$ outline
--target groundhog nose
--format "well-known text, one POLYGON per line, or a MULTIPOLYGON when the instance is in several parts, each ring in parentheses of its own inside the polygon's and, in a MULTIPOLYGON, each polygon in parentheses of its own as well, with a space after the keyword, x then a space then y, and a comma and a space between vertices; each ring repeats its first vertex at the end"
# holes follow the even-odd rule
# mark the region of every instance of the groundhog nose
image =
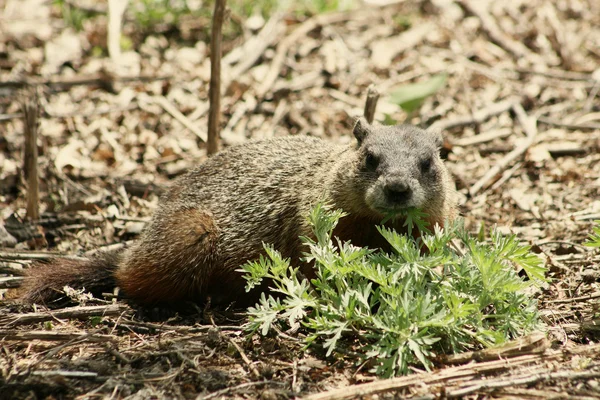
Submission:
POLYGON ((398 181, 387 182, 384 190, 387 198, 390 202, 395 203, 402 203, 407 201, 410 197, 412 192, 410 186, 404 181, 398 181))

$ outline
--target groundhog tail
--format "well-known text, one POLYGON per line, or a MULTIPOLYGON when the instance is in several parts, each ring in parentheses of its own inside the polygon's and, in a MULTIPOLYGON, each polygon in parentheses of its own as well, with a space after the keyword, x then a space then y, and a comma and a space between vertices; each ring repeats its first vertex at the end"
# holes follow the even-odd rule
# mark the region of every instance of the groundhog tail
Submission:
POLYGON ((72 301, 70 297, 66 295, 63 288, 67 286, 78 290, 83 289, 87 292, 91 292, 95 297, 100 297, 103 292, 111 292, 116 285, 114 274, 121 256, 120 252, 102 252, 88 259, 73 259, 59 258, 44 262, 35 263, 27 271, 23 284, 19 289, 17 296, 27 303, 43 304, 52 307, 62 306, 72 301))

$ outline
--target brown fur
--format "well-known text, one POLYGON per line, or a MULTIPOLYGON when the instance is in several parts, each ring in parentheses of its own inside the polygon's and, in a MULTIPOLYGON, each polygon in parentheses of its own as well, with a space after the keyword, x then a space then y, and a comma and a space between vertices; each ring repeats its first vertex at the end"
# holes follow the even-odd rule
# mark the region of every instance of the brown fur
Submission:
POLYGON ((64 285, 80 289, 84 288, 98 296, 104 292, 112 292, 115 285, 113 274, 119 259, 119 254, 111 252, 102 252, 87 260, 80 260, 64 258, 55 259, 48 262, 42 262, 29 269, 27 278, 24 285, 19 291, 23 300, 30 303, 45 303, 50 306, 58 306, 64 304, 65 299, 63 289, 64 285))
POLYGON ((121 265, 115 274, 116 280, 125 293, 142 303, 152 303, 155 298, 159 298, 166 302, 177 302, 185 299, 202 300, 201 295, 206 289, 208 284, 213 278, 211 269, 195 268, 195 264, 181 261, 203 253, 209 255, 202 260, 205 264, 210 262, 211 255, 216 253, 218 229, 210 213, 195 209, 185 209, 170 214, 170 218, 163 223, 161 227, 155 226, 155 235, 159 235, 160 240, 172 244, 168 247, 159 247, 162 257, 158 257, 153 251, 146 246, 138 244, 127 251, 125 255, 128 262, 121 265))
MULTIPOLYGON (((253 142, 227 149, 175 181, 162 200, 152 219, 133 246, 111 259, 104 259, 105 269, 101 274, 98 261, 58 261, 31 269, 25 299, 35 302, 52 300, 66 284, 93 290, 116 282, 128 298, 142 304, 175 303, 187 300, 202 301, 210 299, 211 303, 245 305, 255 300, 261 289, 250 294, 245 293, 243 276, 237 270, 242 264, 263 254, 263 243, 271 244, 296 265, 304 249, 298 236, 312 236, 307 217, 312 207, 322 199, 350 214, 339 222, 334 234, 340 238, 361 246, 389 248, 375 227, 387 214, 395 214, 408 207, 419 207, 429 214, 431 225, 440 224, 454 216, 454 194, 448 173, 438 155, 441 136, 409 126, 373 127, 360 119, 353 132, 358 142, 347 146, 337 146, 323 140, 307 137, 292 137, 253 142)), ((302 270, 308 277, 313 276, 309 266, 302 270)), ((402 230, 402 220, 392 226, 402 230)))

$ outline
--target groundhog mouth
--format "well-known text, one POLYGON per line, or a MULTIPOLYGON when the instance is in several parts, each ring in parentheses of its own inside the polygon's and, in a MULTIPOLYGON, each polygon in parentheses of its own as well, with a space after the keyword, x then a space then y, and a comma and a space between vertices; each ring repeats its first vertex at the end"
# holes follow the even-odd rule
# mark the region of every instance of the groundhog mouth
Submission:
POLYGON ((367 191, 365 198, 366 203, 370 209, 385 217, 394 216, 406 213, 408 209, 414 208, 421 209, 427 202, 425 197, 420 189, 412 187, 401 191, 397 190, 392 190, 381 185, 377 185, 367 191))
POLYGON ((372 208, 377 212, 384 216, 397 216, 402 214, 406 214, 408 210, 412 209, 416 209, 420 208, 414 205, 412 201, 409 201, 405 204, 381 205, 376 206, 372 208))

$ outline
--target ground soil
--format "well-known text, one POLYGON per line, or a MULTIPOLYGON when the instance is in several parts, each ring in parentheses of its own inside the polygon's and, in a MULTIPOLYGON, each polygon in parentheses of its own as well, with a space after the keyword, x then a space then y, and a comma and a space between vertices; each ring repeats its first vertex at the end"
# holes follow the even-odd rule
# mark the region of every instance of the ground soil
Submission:
MULTIPOLYGON (((348 143, 353 116, 362 114, 368 86, 373 85, 381 94, 375 120, 407 122, 444 131, 448 164, 460 195, 460 211, 470 232, 497 226, 502 232, 515 234, 545 260, 550 282, 538 292, 540 312, 549 329, 546 335, 525 338, 517 350, 503 349, 500 357, 476 353, 457 359, 439 359, 435 370, 384 382, 342 359, 328 359, 317 351, 305 351, 292 335, 247 338, 240 329, 244 314, 203 309, 161 315, 162 310, 134 310, 122 301, 81 298, 78 308, 51 311, 5 299, 0 306, 0 398, 247 398, 280 399, 323 393, 322 398, 542 398, 600 398, 600 348, 596 343, 600 271, 598 251, 582 245, 600 215, 600 3, 595 0, 561 1, 541 0, 493 2, 435 0, 394 2, 388 6, 363 5, 357 10, 311 17, 280 13, 264 21, 232 15, 226 24, 241 24, 244 29, 228 31, 224 42, 222 139, 225 146, 252 139, 284 135, 311 135, 348 143), (389 97, 399 86, 426 81, 439 73, 447 76, 446 84, 408 115, 389 97)), ((87 11, 81 30, 73 30, 57 6, 41 0, 0 0, 0 275, 2 288, 18 286, 22 271, 33 261, 61 254, 81 256, 100 247, 118 247, 136 238, 170 180, 206 158, 205 142, 210 70, 206 20, 186 18, 142 29, 132 13, 127 13, 122 29, 129 42, 116 64, 106 56, 106 3, 68 1, 72 8, 87 11), (37 96, 39 102, 40 220, 30 223, 26 221, 28 192, 24 174, 24 137, 23 106, 37 96)))

